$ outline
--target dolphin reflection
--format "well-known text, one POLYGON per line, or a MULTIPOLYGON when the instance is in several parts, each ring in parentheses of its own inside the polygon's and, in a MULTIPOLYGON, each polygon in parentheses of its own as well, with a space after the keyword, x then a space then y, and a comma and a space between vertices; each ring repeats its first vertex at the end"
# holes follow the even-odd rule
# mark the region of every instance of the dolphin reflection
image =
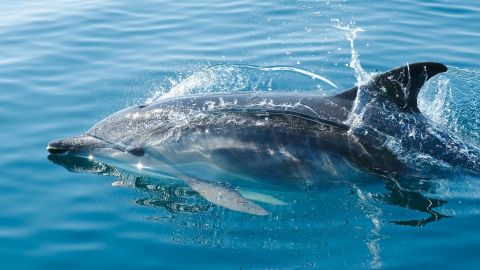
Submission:
MULTIPOLYGON (((68 155, 49 155, 48 158, 52 163, 62 166, 70 172, 79 173, 90 173, 100 175, 117 177, 115 183, 121 183, 130 182, 127 186, 141 190, 144 195, 134 200, 136 204, 144 206, 161 208, 172 214, 180 214, 184 213, 197 214, 207 212, 213 208, 215 204, 207 200, 197 191, 193 189, 188 185, 178 181, 173 181, 122 171, 113 166, 102 163, 91 159, 68 155)), ((452 217, 439 213, 433 209, 443 206, 448 201, 429 197, 424 193, 435 194, 435 186, 431 181, 423 179, 421 180, 411 178, 409 181, 404 180, 401 185, 394 179, 388 179, 380 178, 384 180, 384 192, 372 193, 371 198, 380 203, 403 208, 427 214, 426 218, 406 220, 400 220, 386 221, 392 224, 400 225, 421 227, 431 222, 438 221, 444 218, 452 217)), ((264 197, 264 202, 271 204, 283 204, 284 202, 272 198, 264 197)), ((343 183, 351 188, 349 182, 343 183)), ((360 188, 356 183, 355 188, 360 188)), ((297 191, 300 192, 309 192, 307 191, 297 191)), ((258 198, 252 198, 258 201, 258 198)))

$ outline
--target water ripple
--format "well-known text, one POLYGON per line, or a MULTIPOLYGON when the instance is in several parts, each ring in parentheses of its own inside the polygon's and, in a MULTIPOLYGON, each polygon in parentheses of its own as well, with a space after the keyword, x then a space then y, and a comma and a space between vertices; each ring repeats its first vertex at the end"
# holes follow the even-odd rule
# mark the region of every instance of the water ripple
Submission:
POLYGON ((374 178, 351 176, 359 183, 355 186, 339 183, 327 190, 272 194, 290 203, 286 206, 268 206, 276 214, 266 217, 252 217, 228 211, 210 204, 192 190, 176 182, 156 182, 135 186, 136 178, 100 166, 84 168, 89 174, 75 174, 47 161, 44 144, 55 138, 83 133, 94 123, 118 109, 158 98, 174 85, 187 91, 205 91, 205 83, 186 87, 184 79, 191 76, 197 79, 223 79, 220 68, 204 72, 208 66, 255 67, 257 76, 263 67, 276 67, 275 76, 296 89, 329 94, 354 85, 357 79, 351 67, 351 45, 339 25, 362 28, 354 42, 365 72, 384 71, 407 62, 424 61, 440 61, 449 65, 450 72, 430 82, 420 94, 421 110, 434 121, 476 143, 480 140, 477 90, 479 83, 480 36, 479 31, 480 6, 475 0, 462 3, 451 1, 309 1, 301 0, 257 1, 245 0, 200 2, 196 1, 141 0, 133 2, 78 0, 39 2, 6 0, 0 3, 0 150, 2 155, 0 181, 0 256, 2 269, 125 268, 129 269, 188 268, 356 268, 445 268, 455 263, 457 268, 470 268, 480 262, 474 251, 480 242, 477 231, 480 212, 478 178, 457 174, 449 178, 396 185, 374 178), (422 228, 393 225, 396 223, 421 224, 422 228), (279 68, 303 73, 292 77, 279 68), (435 220, 435 214, 443 217, 435 220))

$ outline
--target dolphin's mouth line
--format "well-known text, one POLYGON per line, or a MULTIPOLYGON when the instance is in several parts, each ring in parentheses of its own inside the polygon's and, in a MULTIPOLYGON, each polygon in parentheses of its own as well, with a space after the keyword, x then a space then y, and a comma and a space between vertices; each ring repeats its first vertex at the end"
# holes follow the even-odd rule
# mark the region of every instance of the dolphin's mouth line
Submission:
POLYGON ((47 151, 51 154, 59 155, 66 154, 70 151, 60 148, 58 148, 51 146, 49 143, 46 148, 47 151))

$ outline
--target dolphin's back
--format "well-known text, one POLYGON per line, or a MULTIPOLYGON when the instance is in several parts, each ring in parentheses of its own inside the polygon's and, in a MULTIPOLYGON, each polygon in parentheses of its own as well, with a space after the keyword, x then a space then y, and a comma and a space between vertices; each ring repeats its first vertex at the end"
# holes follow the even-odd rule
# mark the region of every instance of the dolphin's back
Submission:
MULTIPOLYGON (((345 129, 347 128, 342 122, 347 118, 349 108, 343 107, 330 99, 311 94, 293 95, 286 93, 259 93, 221 93, 187 96, 162 100, 151 104, 131 107, 120 111, 102 120, 87 131, 88 135, 118 144, 127 144, 134 140, 140 140, 149 133, 175 130, 194 125, 198 122, 202 122, 218 120, 221 116, 228 122, 228 117, 232 118, 230 122, 235 121, 235 117, 250 119, 246 116, 265 115, 289 115, 293 118, 303 118, 312 122, 320 122, 345 129)), ((273 124, 273 121, 265 124, 273 124)))

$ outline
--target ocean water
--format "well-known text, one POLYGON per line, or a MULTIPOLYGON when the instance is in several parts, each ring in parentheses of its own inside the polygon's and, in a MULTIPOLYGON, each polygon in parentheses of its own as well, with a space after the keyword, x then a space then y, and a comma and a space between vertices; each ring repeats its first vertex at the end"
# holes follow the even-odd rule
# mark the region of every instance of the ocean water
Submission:
POLYGON ((480 50, 480 1, 286 1, 168 1, 59 1, 7 1, 0 2, 0 206, 0 269, 261 269, 444 269, 478 269, 480 262, 480 178, 461 174, 440 179, 401 183, 374 178, 350 178, 315 191, 267 191, 287 205, 262 204, 272 213, 267 216, 252 216, 227 210, 209 203, 180 181, 158 179, 129 173, 101 164, 72 164, 49 158, 45 146, 52 139, 80 134, 108 115, 125 107, 192 92, 244 90, 251 88, 267 90, 317 91, 319 95, 334 94, 353 85, 367 74, 418 61, 437 61, 449 65, 449 71, 427 83, 419 97, 420 109, 436 124, 475 144, 480 144, 480 50))

